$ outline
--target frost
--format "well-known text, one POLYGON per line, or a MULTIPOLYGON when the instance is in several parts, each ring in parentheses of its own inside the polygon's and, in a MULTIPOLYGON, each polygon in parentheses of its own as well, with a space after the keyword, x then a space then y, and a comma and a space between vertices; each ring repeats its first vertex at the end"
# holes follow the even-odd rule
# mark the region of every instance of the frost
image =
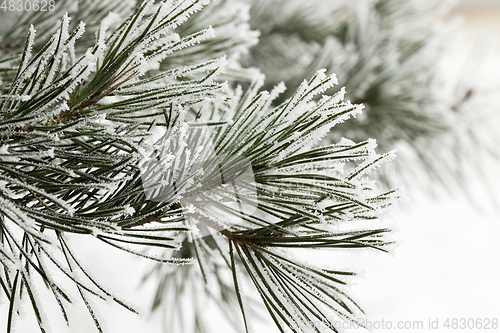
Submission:
POLYGON ((195 206, 191 204, 187 206, 186 209, 186 213, 189 214, 194 214, 196 211, 195 207, 193 207, 195 206))
POLYGON ((98 39, 98 44, 99 44, 103 45, 106 37, 106 32, 109 28, 112 25, 120 22, 121 18, 117 13, 111 12, 101 21, 98 31, 96 32, 98 39))
POLYGON ((55 150, 56 149, 52 148, 50 149, 46 152, 47 156, 51 157, 52 158, 56 157, 55 156, 55 150))
POLYGON ((27 45, 25 50, 25 54, 23 55, 22 62, 19 67, 19 72, 21 73, 25 70, 29 60, 30 60, 34 43, 36 32, 36 31, 33 25, 31 24, 28 32, 28 36, 27 45))
MULTIPOLYGON (((126 252, 161 263, 185 265, 192 262, 178 257, 181 244, 187 239, 199 253, 198 261, 209 277, 229 255, 220 231, 234 232, 233 245, 238 246, 257 239, 247 258, 240 258, 251 267, 250 271, 263 294, 275 296, 285 307, 287 320, 300 331, 311 329, 308 314, 301 312, 279 280, 289 276, 313 294, 315 304, 332 301, 322 290, 335 294, 336 290, 323 278, 307 277, 307 265, 297 261, 295 266, 258 251, 258 246, 273 251, 275 245, 292 246, 299 243, 290 241, 296 234, 330 239, 327 226, 367 217, 377 217, 386 206, 392 205, 398 194, 392 193, 377 197, 376 184, 362 176, 393 157, 393 153, 377 155, 373 139, 359 144, 343 138, 338 145, 317 146, 334 125, 358 114, 362 107, 344 101, 345 88, 332 96, 320 96, 339 82, 336 77, 321 69, 309 80, 303 82, 292 97, 279 106, 273 104, 285 90, 285 83, 279 83, 269 92, 261 91, 266 79, 258 71, 238 67, 237 60, 257 38, 247 21, 250 5, 239 2, 213 2, 222 8, 211 22, 211 12, 200 12, 194 21, 185 22, 211 1, 177 0, 156 4, 152 1, 142 2, 122 26, 118 15, 111 13, 87 28, 96 32, 97 42, 86 50, 77 45, 86 28, 82 22, 71 33, 69 16, 65 14, 45 49, 31 59, 35 30, 30 28, 25 59, 21 61, 19 77, 1 101, 7 115, 14 114, 21 102, 29 102, 19 118, 1 132, 9 141, 0 148, 1 159, 19 162, 6 164, 8 169, 0 175, 0 204, 6 222, 35 239, 45 242, 39 247, 59 270, 89 293, 109 300, 111 296, 99 287, 87 286, 89 276, 63 263, 57 237, 52 231, 40 232, 40 225, 71 232, 87 233, 126 252), (159 256, 148 253, 153 246, 168 248, 159 256), (287 268, 286 275, 274 275, 269 261, 279 269, 287 268), (253 229, 275 228, 280 232, 266 230, 256 236, 253 229), (248 88, 234 87, 236 81, 247 87, 247 78, 253 78, 248 88), (42 125, 33 131, 28 125, 42 125)), ((0 246, 4 261, 12 272, 21 267, 20 250, 0 246)))
POLYGON ((193 236, 193 237, 198 238, 202 237, 201 231, 200 230, 196 225, 192 225, 191 227, 190 225, 190 230, 193 236))
POLYGON ((339 142, 339 145, 351 146, 356 144, 351 140, 344 137, 343 136, 339 142))
POLYGON ((132 207, 128 205, 124 208, 124 212, 129 215, 131 216, 132 215, 137 211, 132 207))

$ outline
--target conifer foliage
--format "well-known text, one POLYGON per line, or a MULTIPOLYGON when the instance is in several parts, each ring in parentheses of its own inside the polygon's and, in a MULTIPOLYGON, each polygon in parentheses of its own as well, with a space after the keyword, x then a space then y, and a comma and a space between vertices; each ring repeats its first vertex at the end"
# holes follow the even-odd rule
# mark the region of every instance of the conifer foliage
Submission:
POLYGON ((435 192, 443 188, 453 193, 466 189, 477 174, 483 172, 479 160, 499 153, 491 146, 493 129, 483 125, 488 117, 480 111, 494 102, 472 77, 484 60, 479 57, 468 59, 466 68, 458 68, 464 74, 458 79, 440 67, 443 62, 448 62, 457 30, 455 26, 444 21, 443 16, 451 7, 452 1, 418 0, 337 0, 333 1, 313 0, 309 1, 291 0, 248 0, 251 5, 251 27, 261 31, 260 43, 253 47, 245 62, 250 65, 259 67, 266 76, 266 89, 283 80, 290 89, 280 100, 288 98, 304 77, 310 76, 320 68, 336 73, 341 84, 327 93, 334 93, 342 86, 346 87, 348 99, 366 106, 362 116, 339 127, 330 133, 325 141, 334 142, 344 135, 357 142, 375 137, 382 150, 399 149, 395 170, 381 173, 381 179, 390 184, 399 184, 403 179, 410 189, 421 185, 426 192, 435 192))
MULTIPOLYGON (((320 96, 337 83, 336 77, 321 70, 299 85, 289 98, 275 106, 273 102, 286 90, 280 83, 269 92, 261 90, 265 78, 255 70, 242 69, 238 64, 240 54, 256 43, 256 33, 248 29, 248 6, 237 1, 180 0, 162 1, 147 0, 137 3, 106 1, 83 1, 77 9, 70 1, 62 2, 55 13, 32 12, 5 33, 0 45, 0 219, 0 282, 4 299, 9 302, 7 332, 12 332, 20 302, 29 302, 41 332, 48 332, 49 318, 44 318, 42 309, 46 301, 38 298, 36 288, 49 288, 69 326, 67 309, 74 300, 59 279, 73 281, 99 332, 103 331, 89 298, 111 299, 130 310, 125 295, 112 295, 79 261, 66 235, 85 234, 111 246, 157 262, 148 276, 156 278, 159 284, 153 307, 168 305, 169 323, 186 319, 176 315, 191 285, 191 293, 216 300, 248 329, 247 313, 255 304, 242 293, 242 285, 252 283, 278 329, 299 332, 320 331, 319 322, 335 332, 334 319, 354 320, 359 307, 342 289, 347 272, 318 268, 293 258, 290 248, 370 248, 385 250, 387 229, 361 230, 355 227, 339 232, 338 223, 376 218, 399 197, 398 190, 379 193, 368 172, 393 158, 394 153, 376 154, 374 140, 355 142, 345 139, 323 146, 317 144, 335 125, 361 113, 361 107, 344 100, 344 89, 331 96, 320 96), (348 162, 355 168, 343 168, 348 162)), ((198 332, 203 330, 194 301, 188 311, 194 314, 192 324, 198 332)))

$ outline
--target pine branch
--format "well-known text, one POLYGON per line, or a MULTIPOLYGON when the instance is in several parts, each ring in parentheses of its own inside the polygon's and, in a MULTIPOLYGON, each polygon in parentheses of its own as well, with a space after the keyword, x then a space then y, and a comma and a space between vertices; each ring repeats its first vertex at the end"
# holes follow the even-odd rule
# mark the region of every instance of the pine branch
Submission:
MULTIPOLYGON (((144 16, 151 3, 144 2, 114 34, 105 37, 106 21, 101 25, 97 43, 77 58, 77 41, 83 34, 83 23, 70 33, 69 16, 64 16, 52 38, 33 55, 35 29, 31 27, 22 56, 10 59, 18 64, 17 75, 9 82, 10 86, 0 102, 1 111, 2 151, 1 169, 2 191, 0 206, 2 215, 2 249, 4 274, 0 279, 11 302, 10 319, 13 315, 14 299, 27 291, 36 315, 39 311, 40 302, 31 296, 32 280, 27 270, 31 268, 43 277, 51 289, 60 307, 63 317, 67 320, 64 304, 59 296, 59 282, 47 275, 44 260, 49 260, 71 280, 75 283, 95 322, 97 330, 101 328, 87 299, 89 294, 105 299, 111 295, 95 282, 80 264, 64 239, 64 232, 91 234, 109 245, 164 263, 182 264, 190 262, 187 258, 171 259, 142 254, 130 246, 178 248, 174 238, 165 235, 165 230, 171 234, 186 232, 187 228, 161 228, 157 231, 142 226, 155 221, 163 224, 178 222, 183 209, 172 209, 173 203, 149 203, 144 201, 144 192, 137 164, 141 141, 151 135, 152 108, 162 105, 186 107, 201 97, 217 97, 222 86, 213 82, 213 70, 223 65, 213 61, 182 70, 184 74, 206 72, 207 76, 194 80, 175 83, 175 76, 154 76, 143 83, 138 77, 148 71, 147 64, 137 60, 148 55, 151 40, 162 40, 166 42, 156 53, 165 56, 183 48, 196 41, 190 36, 176 41, 168 29, 180 24, 191 13, 201 8, 197 1, 186 1, 173 6, 170 11, 162 11, 162 6, 157 7, 153 16, 144 16), (130 115, 135 112, 147 116, 123 124, 116 115, 130 115), (97 289, 85 283, 72 272, 77 266, 97 289), (116 95, 121 89, 120 102, 102 104, 104 99, 116 95), (21 281, 20 294, 16 295, 17 283, 9 284, 12 279, 21 281), (62 250, 66 260, 65 264, 54 255, 62 250), (49 233, 54 230, 61 247, 55 248, 56 241, 49 233), (133 82, 136 90, 121 88, 133 82), (134 32, 137 36, 127 41, 127 37, 134 32), (122 111, 120 105, 129 105, 122 111), (163 100, 156 97, 161 93, 163 100)), ((37 316, 40 328, 44 332, 42 318, 37 316)), ((111 297, 121 304, 126 304, 115 297, 111 297)))
MULTIPOLYGON (((304 82, 292 98, 277 107, 272 107, 272 101, 282 90, 281 86, 272 92, 258 93, 262 80, 259 76, 243 96, 234 100, 230 111, 222 113, 232 115, 232 122, 205 131, 206 141, 199 141, 203 135, 198 128, 190 128, 181 151, 168 149, 160 154, 150 168, 161 166, 164 157, 171 157, 164 169, 171 170, 177 158, 185 162, 187 151, 203 145, 204 153, 191 155, 189 166, 185 165, 186 174, 177 178, 164 178, 166 186, 159 186, 154 194, 155 200, 168 200, 168 194, 181 194, 180 204, 190 209, 185 221, 189 225, 196 224, 202 232, 185 241, 195 250, 200 273, 206 281, 218 279, 221 274, 213 269, 214 256, 225 261, 225 269, 232 272, 234 287, 246 323, 248 305, 241 294, 240 280, 248 275, 261 296, 266 307, 280 329, 288 327, 297 333, 317 329, 318 320, 331 324, 333 320, 317 310, 327 304, 337 319, 353 320, 356 311, 345 302, 354 303, 338 287, 345 283, 336 277, 352 273, 337 271, 325 271, 297 262, 282 251, 288 248, 372 248, 382 250, 390 243, 381 238, 389 229, 362 230, 337 233, 328 227, 339 222, 376 217, 400 195, 394 191, 380 194, 362 177, 371 169, 392 158, 392 154, 377 155, 373 141, 359 143, 343 140, 340 144, 312 148, 331 127, 360 112, 359 107, 342 102, 342 93, 313 102, 315 95, 320 94, 336 83, 335 77, 319 72, 308 82, 304 82), (289 284, 300 283, 309 285, 315 281, 309 274, 328 279, 333 283, 327 286, 320 284, 312 295, 289 284), (183 179, 195 177, 193 183, 202 185, 174 191, 169 184, 182 184, 183 179), (190 166, 199 164, 204 171, 198 181, 190 166), (355 169, 342 174, 343 163, 356 163, 355 169), (221 247, 216 240, 222 237, 226 245, 221 247), (286 272, 282 270, 283 265, 291 265, 286 272), (237 274, 240 265, 245 274, 237 274), (233 144, 237 135, 238 144, 233 144), (271 262, 267 255, 277 262, 271 262)), ((165 287, 167 276, 158 274, 160 282, 153 308, 158 308, 163 301, 167 309, 184 296, 183 287, 186 276, 180 285, 172 281, 165 287)), ((214 295, 203 293, 213 301, 214 295)), ((170 329, 183 329, 173 324, 170 329)), ((205 288, 200 280, 198 288, 205 288)), ((143 173, 155 174, 149 169, 143 173)), ((152 180, 146 176, 146 184, 152 180)), ((170 135, 163 140, 172 140, 170 135)))

